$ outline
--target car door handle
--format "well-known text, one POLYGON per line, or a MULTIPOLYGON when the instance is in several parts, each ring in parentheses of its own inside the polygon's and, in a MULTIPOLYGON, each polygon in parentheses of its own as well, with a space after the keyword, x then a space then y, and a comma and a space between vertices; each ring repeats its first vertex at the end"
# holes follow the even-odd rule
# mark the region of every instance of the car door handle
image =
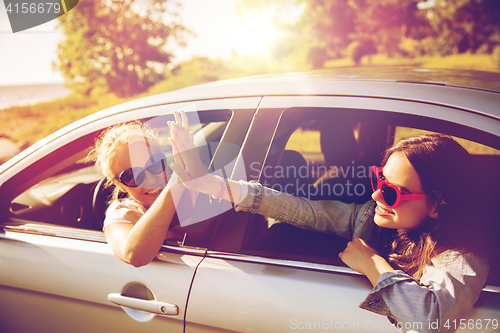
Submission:
POLYGON ((109 293, 108 296, 108 300, 113 303, 122 306, 144 311, 164 315, 178 315, 178 309, 177 305, 170 303, 161 301, 153 300, 146 300, 130 297, 124 296, 120 294, 114 293, 109 293))

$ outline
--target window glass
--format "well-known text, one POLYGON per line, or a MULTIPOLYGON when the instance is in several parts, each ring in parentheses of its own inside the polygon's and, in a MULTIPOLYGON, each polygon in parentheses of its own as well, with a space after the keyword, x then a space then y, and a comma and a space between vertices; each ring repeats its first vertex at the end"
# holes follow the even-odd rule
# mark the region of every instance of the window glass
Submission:
MULTIPOLYGON (((377 163, 379 152, 384 149, 387 143, 388 123, 376 128, 369 122, 361 121, 363 117, 354 117, 339 113, 311 109, 304 112, 304 116, 288 124, 286 114, 282 118, 260 179, 262 184, 279 191, 313 200, 338 200, 349 203, 364 203, 371 198, 369 175, 370 166, 377 163), (273 170, 271 163, 275 164, 273 170), (276 156, 271 155, 276 151, 276 156)), ((335 235, 308 231, 271 218, 256 215, 251 218, 252 225, 242 252, 275 258, 295 260, 336 265, 344 265, 338 258, 338 253, 344 249, 348 240, 335 235)))
MULTIPOLYGON (((381 142, 382 147, 371 148, 371 152, 361 141, 359 135, 361 127, 366 130, 366 124, 343 117, 335 119, 323 113, 323 115, 316 115, 317 119, 301 121, 296 128, 291 128, 292 132, 287 141, 278 166, 275 169, 271 187, 280 191, 314 200, 336 197, 338 200, 361 203, 369 199, 368 195, 370 191, 368 187, 369 168, 376 160, 377 153, 385 146, 385 142, 381 142)), ((385 139, 386 126, 383 130, 382 139, 385 139)))
MULTIPOLYGON (((338 200, 349 203, 363 203, 371 199, 372 190, 369 177, 370 166, 380 165, 383 152, 396 140, 406 137, 425 133, 462 134, 468 139, 455 137, 473 156, 479 171, 471 170, 471 174, 478 177, 478 192, 473 195, 484 195, 486 206, 493 207, 500 196, 500 150, 495 147, 486 146, 477 142, 485 139, 484 133, 455 124, 415 116, 367 111, 345 111, 334 109, 315 109, 309 108, 283 112, 260 177, 260 182, 264 185, 297 196, 301 196, 311 200, 338 200)), ((336 265, 343 265, 336 255, 345 248, 347 240, 334 235, 330 235, 309 231, 263 216, 251 215, 245 238, 241 252, 266 257, 336 265)), ((499 211, 489 213, 482 223, 490 223, 499 219, 499 211)), ((498 230, 498 226, 491 225, 491 230, 498 230)))
MULTIPOLYGON (((491 147, 472 141, 457 137, 453 137, 456 141, 460 143, 470 154, 479 155, 500 155, 500 150, 491 147)), ((436 132, 413 128, 400 126, 396 126, 395 131, 394 138, 394 142, 407 137, 424 134, 432 134, 436 132)))
MULTIPOLYGON (((32 185, 21 193, 11 200, 10 210, 12 217, 26 221, 40 222, 70 227, 92 230, 102 230, 102 221, 112 190, 103 187, 101 181, 102 177, 94 168, 94 157, 88 155, 93 147, 94 139, 102 132, 99 131, 78 139, 61 148, 29 167, 26 173, 35 175, 32 179, 32 185), (104 205, 99 204, 100 197, 105 201, 104 205)), ((195 116, 191 114, 198 122, 191 125, 191 130, 194 134, 194 138, 197 145, 208 145, 210 149, 204 149, 205 153, 202 157, 204 164, 209 165, 214 152, 221 139, 230 117, 230 111, 224 112, 217 111, 213 116, 208 112, 201 112, 195 116)), ((171 135, 166 121, 173 120, 173 116, 162 116, 151 119, 144 119, 158 135, 162 151, 167 157, 168 161, 167 165, 173 162, 172 147, 167 138, 171 135)))
POLYGON ((320 132, 319 127, 315 121, 307 121, 302 124, 293 132, 288 141, 285 148, 287 150, 294 150, 303 153, 321 153, 320 136, 320 132))

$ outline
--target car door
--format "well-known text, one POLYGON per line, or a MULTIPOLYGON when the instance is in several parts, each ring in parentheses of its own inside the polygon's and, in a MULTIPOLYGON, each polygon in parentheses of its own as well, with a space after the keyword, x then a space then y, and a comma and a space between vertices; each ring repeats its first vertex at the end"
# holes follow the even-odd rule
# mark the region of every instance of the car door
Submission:
POLYGON ((182 103, 143 108, 137 102, 135 110, 92 116, 75 124, 64 135, 54 135, 43 144, 33 148, 30 154, 0 175, 1 208, 0 257, 0 319, 3 330, 10 332, 85 332, 118 331, 123 332, 152 331, 183 332, 185 315, 191 283, 197 267, 205 255, 204 242, 210 235, 210 228, 204 228, 204 221, 189 227, 184 241, 167 242, 153 261, 148 265, 138 268, 125 264, 115 257, 107 243, 96 211, 95 198, 99 196, 99 176, 93 170, 93 163, 86 158, 96 136, 108 126, 140 118, 159 131, 161 142, 167 152, 171 152, 167 139, 169 135, 166 121, 173 119, 172 110, 185 110, 194 127, 195 139, 203 147, 205 162, 209 163, 218 146, 223 142, 228 147, 232 147, 232 153, 224 157, 230 161, 233 153, 241 146, 251 119, 260 98, 234 98, 182 103), (237 131, 230 131, 229 122, 237 125, 237 131))
MULTIPOLYGON (((300 229, 263 216, 227 211, 220 219, 205 258, 200 264, 193 282, 186 321, 186 332, 208 332, 219 330, 250 332, 284 332, 300 330, 322 331, 383 332, 398 331, 385 317, 360 309, 359 305, 373 288, 367 278, 345 266, 337 256, 345 248, 347 240, 334 235, 327 235, 300 229)), ((411 101, 319 96, 296 96, 287 98, 277 97, 264 97, 242 150, 242 158, 247 169, 248 180, 258 180, 263 185, 313 200, 341 198, 342 201, 362 203, 370 199, 369 168, 379 163, 380 153, 398 137, 413 135, 422 130, 431 130, 469 139, 462 142, 481 163, 484 172, 483 189, 490 201, 492 221, 488 226, 494 235, 498 234, 499 212, 493 208, 500 195, 498 191, 500 180, 494 171, 500 166, 500 124, 484 117, 446 107, 411 101), (328 137, 327 143, 322 143, 322 137, 328 137), (267 137, 270 127, 273 134, 267 137), (356 154, 349 153, 355 148, 356 154), (351 148, 347 153, 345 147, 351 148)), ((500 317, 500 301, 500 281, 497 266, 492 264, 492 272, 471 317, 460 323, 448 323, 448 326, 475 332, 485 328, 497 330, 500 317)), ((434 323, 406 323, 402 328, 420 330, 434 323)), ((500 252, 498 246, 492 249, 493 262, 500 252)))

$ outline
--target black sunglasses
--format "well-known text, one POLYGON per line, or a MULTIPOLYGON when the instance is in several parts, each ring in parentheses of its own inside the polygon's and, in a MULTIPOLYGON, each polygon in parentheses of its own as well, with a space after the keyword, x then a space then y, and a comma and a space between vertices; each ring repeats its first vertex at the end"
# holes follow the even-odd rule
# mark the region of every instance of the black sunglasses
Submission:
POLYGON ((166 168, 167 159, 163 153, 157 153, 152 156, 144 168, 137 167, 129 168, 122 172, 117 180, 126 186, 131 187, 135 187, 140 186, 143 182, 145 178, 145 170, 152 174, 159 174, 163 172, 166 168))

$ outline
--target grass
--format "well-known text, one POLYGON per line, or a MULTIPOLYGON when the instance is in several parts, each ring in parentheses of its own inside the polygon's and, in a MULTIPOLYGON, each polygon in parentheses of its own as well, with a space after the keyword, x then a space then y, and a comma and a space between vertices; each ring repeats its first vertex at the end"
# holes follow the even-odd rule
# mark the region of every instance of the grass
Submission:
POLYGON ((293 150, 297 151, 301 153, 321 153, 320 136, 319 130, 304 130, 301 128, 296 129, 287 142, 286 148, 285 149, 289 150, 293 150))
MULTIPOLYGON (((241 58, 225 64, 217 63, 216 69, 205 66, 202 61, 192 61, 185 64, 177 75, 171 75, 153 87, 146 93, 126 99, 116 97, 112 94, 107 94, 97 98, 73 94, 64 98, 49 102, 40 103, 33 105, 12 107, 0 111, 0 122, 2 126, 2 134, 6 134, 18 141, 26 140, 31 144, 53 132, 75 121, 102 109, 133 99, 148 95, 174 90, 193 85, 221 79, 245 76, 285 70, 292 71, 299 71, 306 67, 285 67, 278 69, 264 58, 241 58)), ((361 66, 396 65, 407 65, 425 68, 441 68, 470 69, 490 71, 498 71, 495 67, 491 55, 482 55, 462 54, 443 57, 399 58, 389 58, 384 55, 374 55, 363 59, 361 66)), ((328 61, 325 65, 326 68, 354 66, 352 59, 345 58, 328 61)))
MULTIPOLYGON (((486 54, 472 54, 467 53, 463 54, 452 55, 443 57, 431 56, 427 56, 415 58, 408 58, 396 57, 390 58, 386 55, 380 54, 364 57, 361 62, 361 66, 414 66, 422 68, 437 68, 460 69, 491 71, 499 71, 495 66, 492 55, 486 54)), ((354 62, 349 58, 345 58, 328 61, 324 66, 328 68, 355 66, 354 62)))
POLYGON ((103 95, 97 99, 74 93, 66 97, 52 101, 40 103, 32 105, 18 106, 11 107, 0 111, 0 123, 2 123, 2 134, 6 134, 15 141, 27 141, 31 144, 67 125, 86 116, 111 106, 119 104, 139 96, 127 99, 119 98, 112 94, 103 95))

